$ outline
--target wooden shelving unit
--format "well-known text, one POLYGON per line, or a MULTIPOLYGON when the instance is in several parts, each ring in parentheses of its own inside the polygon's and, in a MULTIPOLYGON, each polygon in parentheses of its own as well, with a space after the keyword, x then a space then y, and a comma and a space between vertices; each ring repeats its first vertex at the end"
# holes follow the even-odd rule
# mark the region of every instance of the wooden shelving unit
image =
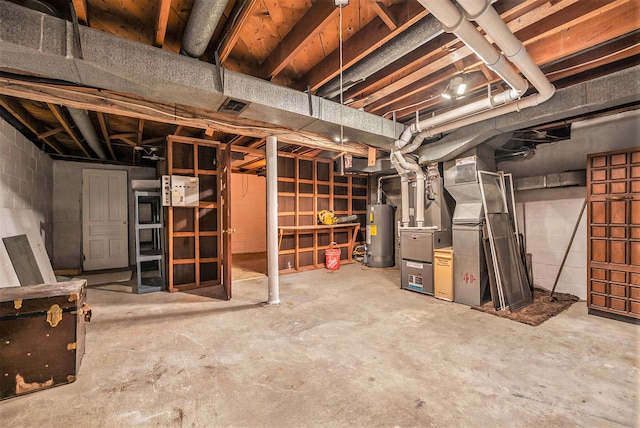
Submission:
POLYGON ((219 211, 221 205, 219 185, 219 166, 220 152, 218 144, 198 140, 194 141, 174 141, 170 139, 168 143, 168 175, 177 175, 194 176, 199 178, 199 207, 168 207, 168 291, 177 291, 220 284, 222 268, 221 263, 221 215, 219 211))
POLYGON ((363 227, 364 228, 368 195, 368 177, 364 175, 347 175, 341 176, 333 172, 333 161, 329 159, 310 158, 288 154, 278 154, 278 215, 280 236, 279 259, 279 268, 282 273, 320 268, 324 266, 324 251, 332 242, 336 242, 341 251, 341 259, 346 263, 351 262, 352 249, 355 244, 364 241, 363 227), (358 222, 349 224, 330 226, 317 225, 317 213, 323 210, 332 210, 337 216, 358 215, 358 222))

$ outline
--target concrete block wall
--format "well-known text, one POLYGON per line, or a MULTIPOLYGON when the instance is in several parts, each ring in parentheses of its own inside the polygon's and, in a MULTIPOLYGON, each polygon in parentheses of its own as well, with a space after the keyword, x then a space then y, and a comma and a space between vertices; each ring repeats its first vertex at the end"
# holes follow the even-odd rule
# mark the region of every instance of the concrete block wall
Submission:
MULTIPOLYGON (((527 252, 532 254, 534 285, 549 289, 552 287, 574 226, 586 195, 586 187, 568 188, 544 189, 517 192, 518 212, 525 217, 524 226, 527 252)), ((580 122, 573 125, 571 139, 552 144, 540 145, 531 159, 525 160, 500 162, 497 166, 500 170, 513 173, 515 178, 526 177, 576 170, 586 169, 587 154, 623 149, 637 146, 637 137, 640 132, 640 113, 636 110, 580 122)), ((573 294, 586 300, 587 278, 587 243, 586 214, 585 210, 556 290, 573 294)))
MULTIPOLYGON (((527 253, 532 254, 532 266, 535 286, 551 290, 582 207, 586 193, 585 186, 560 189, 544 189, 517 193, 517 209, 520 227, 525 239, 527 253)), ((580 220, 576 234, 555 291, 574 295, 586 300, 587 262, 587 240, 586 217, 586 209, 580 220)))
POLYGON ((53 269, 78 269, 82 267, 82 169, 91 169, 125 170, 128 174, 129 192, 128 198, 129 222, 129 265, 135 265, 135 245, 134 222, 135 216, 134 195, 131 189, 131 179, 156 179, 156 169, 147 167, 134 167, 56 160, 53 165, 53 269))
POLYGON ((266 251, 266 178, 248 174, 232 174, 231 191, 231 225, 236 231, 232 236, 232 253, 236 254, 260 252, 266 251))
POLYGON ((40 232, 50 258, 52 250, 52 211, 53 165, 52 159, 7 122, 0 118, 0 208, 29 209, 33 211, 36 221, 40 223, 40 232))

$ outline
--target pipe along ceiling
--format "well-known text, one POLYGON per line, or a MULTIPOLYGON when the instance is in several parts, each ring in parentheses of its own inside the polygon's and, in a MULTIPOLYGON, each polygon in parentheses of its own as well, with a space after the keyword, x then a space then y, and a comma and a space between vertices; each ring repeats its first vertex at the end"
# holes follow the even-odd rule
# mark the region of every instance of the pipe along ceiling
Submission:
POLYGON ((449 0, 418 0, 436 18, 441 22, 445 31, 454 34, 463 42, 511 87, 511 90, 494 95, 488 94, 487 98, 471 103, 450 111, 415 123, 404 130, 400 137, 391 147, 391 162, 402 177, 402 226, 409 226, 408 190, 409 175, 414 175, 417 183, 416 214, 416 225, 421 228, 424 224, 424 173, 421 166, 412 158, 405 156, 419 148, 425 138, 481 121, 537 105, 549 99, 554 94, 555 89, 526 51, 525 47, 513 34, 499 16, 488 0, 457 0, 467 14, 466 18, 449 0), (475 20, 494 41, 504 54, 497 51, 469 20, 475 20), (527 90, 529 84, 511 64, 515 65, 539 93, 520 99, 527 90))

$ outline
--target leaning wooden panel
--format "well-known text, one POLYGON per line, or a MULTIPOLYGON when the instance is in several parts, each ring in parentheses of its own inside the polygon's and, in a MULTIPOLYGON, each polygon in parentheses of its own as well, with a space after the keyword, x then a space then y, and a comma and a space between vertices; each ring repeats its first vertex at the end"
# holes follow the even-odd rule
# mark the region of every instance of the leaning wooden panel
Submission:
POLYGON ((588 244, 587 291, 587 303, 590 313, 598 315, 614 314, 616 318, 638 322, 639 316, 640 300, 633 280, 640 277, 640 196, 640 148, 589 155, 587 165, 588 213, 587 222, 588 244))
POLYGON ((221 224, 221 191, 222 187, 219 157, 221 144, 217 142, 188 137, 168 136, 168 175, 186 175, 198 177, 199 187, 199 207, 168 207, 169 219, 168 242, 170 243, 168 256, 169 266, 169 291, 180 291, 220 284, 222 269, 221 257, 222 253, 221 224))
POLYGON ((86 304, 86 280, 81 280, 52 284, 46 284, 18 287, 0 288, 0 360, 1 364, 0 385, 0 399, 5 399, 51 387, 74 382, 78 374, 85 347, 85 323, 90 317, 90 312, 86 304))

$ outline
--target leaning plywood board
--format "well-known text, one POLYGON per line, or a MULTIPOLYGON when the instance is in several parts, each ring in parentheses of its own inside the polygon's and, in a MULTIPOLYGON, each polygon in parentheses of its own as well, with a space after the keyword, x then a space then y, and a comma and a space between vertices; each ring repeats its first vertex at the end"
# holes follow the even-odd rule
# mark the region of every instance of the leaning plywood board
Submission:
POLYGON ((52 284, 57 282, 53 271, 52 266, 40 234, 40 228, 31 210, 23 209, 10 209, 2 208, 0 211, 0 287, 13 287, 21 285, 13 263, 2 239, 22 235, 26 235, 42 279, 44 283, 52 284))

